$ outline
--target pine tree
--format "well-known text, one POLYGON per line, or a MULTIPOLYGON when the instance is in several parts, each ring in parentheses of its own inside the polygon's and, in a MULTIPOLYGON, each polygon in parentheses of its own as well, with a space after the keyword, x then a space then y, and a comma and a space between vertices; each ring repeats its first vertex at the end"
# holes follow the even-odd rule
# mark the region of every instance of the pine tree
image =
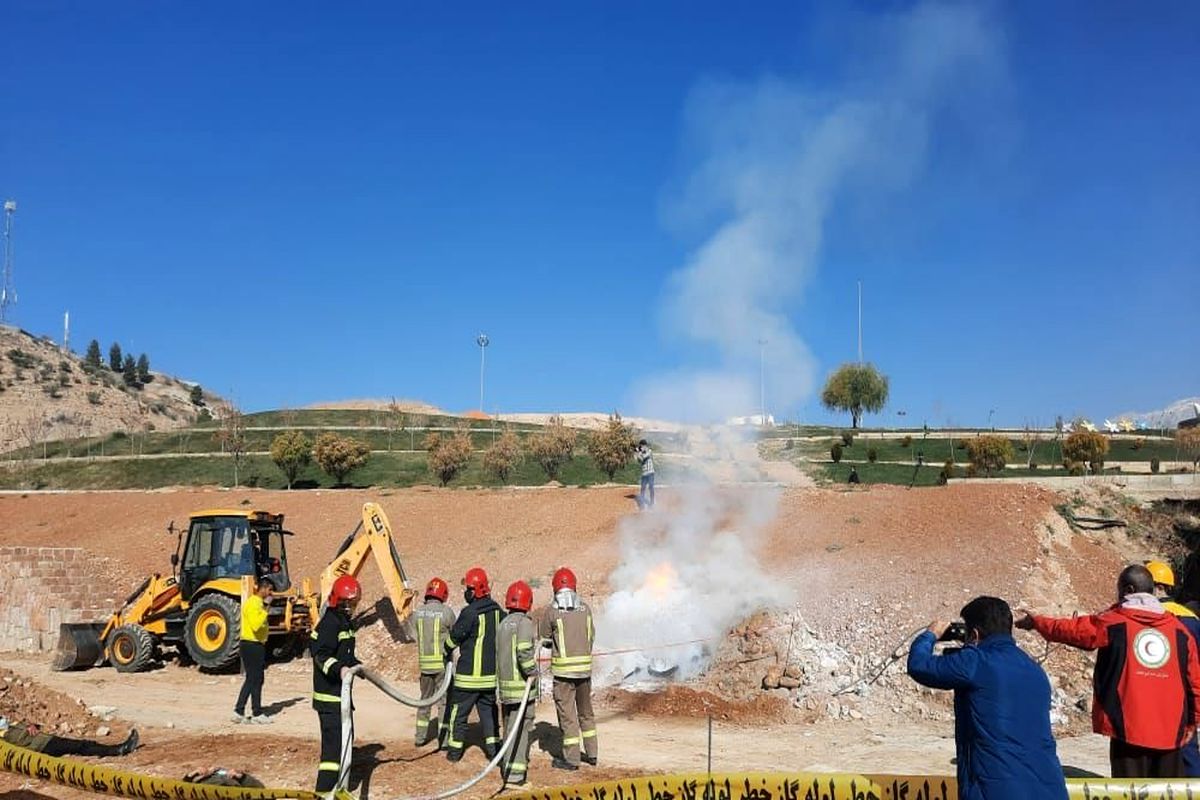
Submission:
POLYGON ((102 365, 102 356, 98 340, 92 339, 88 346, 85 357, 85 366, 95 369, 99 369, 102 365))
POLYGON ((119 343, 114 342, 110 348, 109 353, 109 369, 115 372, 121 372, 123 367, 122 351, 119 343))
POLYGON ((151 382, 152 378, 150 371, 150 363, 147 355, 144 353, 139 356, 136 366, 137 374, 137 379, 140 383, 145 384, 151 382))
POLYGON ((126 385, 132 387, 139 387, 137 368, 136 363, 131 355, 125 355, 121 370, 123 374, 123 379, 126 385))

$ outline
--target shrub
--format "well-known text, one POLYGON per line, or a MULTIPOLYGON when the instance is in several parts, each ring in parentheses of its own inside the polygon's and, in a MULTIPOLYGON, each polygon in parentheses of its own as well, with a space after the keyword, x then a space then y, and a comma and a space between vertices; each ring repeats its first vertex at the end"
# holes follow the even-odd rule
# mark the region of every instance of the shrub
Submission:
POLYGON ((426 437, 426 445, 428 452, 428 468, 439 480, 442 486, 446 486, 470 461, 473 450, 468 430, 465 426, 457 430, 453 436, 443 437, 435 432, 426 437))
POLYGON ((1160 459, 1156 458, 1152 458, 1150 461, 1150 469, 1153 474, 1159 474, 1161 466, 1160 459))
POLYGON ((101 393, 96 390, 86 392, 86 397, 89 404, 98 406, 102 404, 101 393))
POLYGON ((841 436, 842 442, 845 447, 849 447, 853 446, 854 436, 853 432, 849 431, 842 431, 841 436))
POLYGON ((966 477, 971 478, 977 477, 978 473, 978 467, 973 463, 969 463, 965 469, 965 473, 966 477))
POLYGON ((1007 462, 1011 460, 1014 456, 1012 444, 1009 440, 1001 436, 989 435, 982 435, 969 440, 966 444, 971 466, 975 468, 976 473, 983 471, 989 478, 993 471, 1003 470, 1007 462))
POLYGON ((1072 462, 1086 463, 1091 465, 1093 473, 1100 474, 1103 470, 1104 458, 1109 448, 1108 438, 1098 432, 1081 430, 1074 432, 1067 436, 1062 445, 1062 452, 1065 459, 1072 462))
POLYGON ((483 466, 486 473, 497 479, 502 483, 506 483, 510 475, 523 461, 523 453, 519 438, 510 428, 506 428, 499 438, 486 449, 483 454, 483 466))
POLYGON ((549 424, 540 431, 529 436, 527 442, 528 453, 539 463, 550 479, 556 479, 561 469, 572 457, 576 442, 576 433, 574 429, 566 427, 561 417, 555 416, 550 419, 549 424))
POLYGON ((955 468, 953 462, 947 460, 939 473, 939 483, 944 485, 955 476, 955 468))
POLYGON ((610 482, 614 479, 615 473, 631 461, 637 441, 633 430, 630 426, 623 423, 619 413, 614 412, 609 418, 604 428, 591 434, 588 439, 587 451, 598 467, 606 473, 610 482))
POLYGON ((867 451, 867 458, 870 463, 874 463, 877 461, 878 455, 877 449, 874 447, 869 447, 867 451))
POLYGON ((193 405, 200 406, 204 405, 203 391, 201 385, 197 384, 191 387, 189 394, 190 401, 193 405))
POLYGON ((836 442, 831 446, 830 453, 831 458, 834 463, 840 463, 843 456, 843 447, 841 443, 836 442))
POLYGON ((1063 466, 1070 476, 1083 476, 1086 471, 1086 466, 1084 462, 1067 459, 1064 459, 1063 466))
POLYGON ((316 441, 313 451, 314 457, 321 469, 335 479, 336 484, 342 484, 349 473, 365 464, 368 459, 370 451, 369 446, 360 441, 332 433, 323 433, 316 441))
POLYGON ((1131 445, 1131 449, 1135 451, 1141 450, 1144 446, 1146 441, 1144 437, 1139 437, 1134 439, 1131 445))
POLYGON ((284 474, 289 491, 301 470, 305 468, 311 462, 313 455, 312 443, 302 431, 285 431, 277 435, 272 442, 270 449, 271 459, 284 474))
POLYGON ((1028 464, 1028 469, 1031 471, 1036 471, 1038 468, 1038 464, 1031 460, 1028 464))
POLYGON ((904 435, 900 441, 901 446, 907 448, 912 447, 913 439, 911 435, 904 435))

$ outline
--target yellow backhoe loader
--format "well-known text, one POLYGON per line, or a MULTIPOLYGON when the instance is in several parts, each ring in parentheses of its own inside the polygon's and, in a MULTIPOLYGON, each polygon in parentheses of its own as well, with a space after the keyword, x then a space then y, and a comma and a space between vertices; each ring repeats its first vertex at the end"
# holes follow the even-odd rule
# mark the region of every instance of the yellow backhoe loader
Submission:
POLYGON ((398 620, 403 623, 412 611, 416 593, 409 589, 385 512, 375 503, 364 504, 361 520, 320 576, 320 594, 312 592, 310 579, 304 579, 299 589, 291 585, 284 538, 293 535, 283 528, 283 515, 260 511, 215 509, 190 514, 186 537, 172 525, 167 530, 178 535, 176 552, 172 556, 173 575, 151 575, 105 622, 62 624, 53 670, 67 670, 111 663, 119 672, 141 672, 158 659, 162 645, 173 645, 204 670, 221 671, 238 662, 240 634, 240 604, 249 596, 258 577, 267 577, 276 587, 269 608, 269 652, 279 658, 302 650, 335 578, 343 574, 358 575, 370 551, 382 573, 398 620))

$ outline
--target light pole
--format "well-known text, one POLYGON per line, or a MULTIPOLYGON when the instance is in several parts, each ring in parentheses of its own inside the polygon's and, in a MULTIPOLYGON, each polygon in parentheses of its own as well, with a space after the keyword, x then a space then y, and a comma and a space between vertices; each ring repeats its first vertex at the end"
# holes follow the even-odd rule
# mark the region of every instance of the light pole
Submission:
POLYGON ((764 348, 768 341, 764 338, 760 338, 758 341, 760 352, 760 427, 766 428, 767 420, 765 410, 765 373, 764 348))
POLYGON ((490 343, 489 337, 485 333, 481 333, 476 337, 476 342, 480 349, 481 360, 480 365, 480 399, 479 408, 481 413, 483 413, 484 407, 484 383, 485 355, 486 349, 490 343))

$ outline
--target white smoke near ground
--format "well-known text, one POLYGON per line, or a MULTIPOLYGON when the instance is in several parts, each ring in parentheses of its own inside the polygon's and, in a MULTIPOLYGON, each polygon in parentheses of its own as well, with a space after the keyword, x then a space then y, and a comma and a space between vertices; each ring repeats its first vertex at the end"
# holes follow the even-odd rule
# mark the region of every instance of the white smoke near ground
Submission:
MULTIPOLYGON (((952 103, 978 104, 1003 92, 1005 72, 999 31, 979 5, 924 3, 903 14, 882 18, 867 36, 869 55, 849 62, 842 86, 815 90, 800 82, 771 77, 750 83, 709 83, 695 90, 686 110, 686 138, 697 159, 676 209, 678 215, 713 227, 684 265, 670 277, 662 318, 668 335, 709 355, 704 367, 686 367, 641 381, 633 388, 637 414, 686 421, 720 421, 758 411, 760 350, 764 340, 771 408, 791 409, 814 390, 815 361, 789 316, 817 268, 826 226, 839 203, 867 199, 874 205, 904 189, 920 174, 928 158, 934 121, 952 103)), ((782 607, 793 600, 759 563, 758 551, 777 510, 778 490, 727 485, 759 477, 755 444, 727 429, 709 428, 689 439, 688 477, 673 476, 670 507, 629 518, 621 529, 621 562, 608 581, 613 591, 599 614, 597 651, 615 653, 599 659, 597 675, 601 683, 659 676, 685 679, 702 671, 727 631, 756 610, 782 607)))

